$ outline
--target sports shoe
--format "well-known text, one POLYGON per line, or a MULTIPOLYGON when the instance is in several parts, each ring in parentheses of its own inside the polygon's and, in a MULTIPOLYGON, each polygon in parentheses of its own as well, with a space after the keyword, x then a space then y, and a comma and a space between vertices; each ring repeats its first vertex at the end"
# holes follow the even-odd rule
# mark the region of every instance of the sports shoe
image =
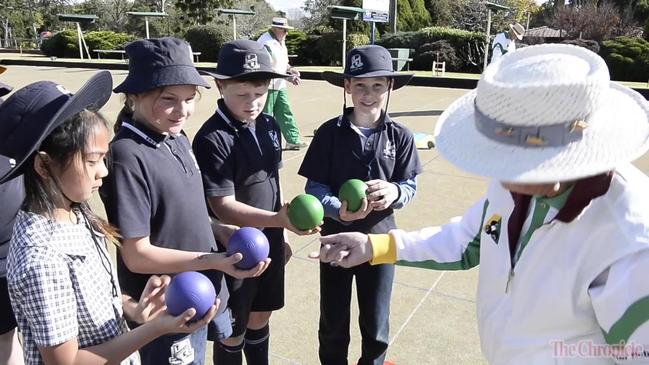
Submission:
POLYGON ((290 143, 287 142, 286 145, 285 149, 288 150, 301 150, 299 149, 304 148, 308 147, 309 144, 306 142, 290 143))

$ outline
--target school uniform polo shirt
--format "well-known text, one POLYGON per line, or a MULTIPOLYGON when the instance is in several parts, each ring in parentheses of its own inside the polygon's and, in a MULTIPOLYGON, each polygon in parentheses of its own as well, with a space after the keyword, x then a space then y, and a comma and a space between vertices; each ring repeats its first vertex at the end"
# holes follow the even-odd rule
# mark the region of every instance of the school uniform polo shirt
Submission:
MULTIPOLYGON (((192 152, 188 138, 184 134, 172 135, 164 135, 150 129, 141 123, 126 120, 111 143, 108 159, 109 175, 104 180, 101 192, 109 221, 118 227, 123 238, 133 238, 150 236, 151 244, 160 247, 196 252, 209 252, 217 250, 203 193, 201 174, 192 152)), ((119 255, 117 260, 120 282, 125 292, 138 298, 149 276, 130 272, 119 255)), ((218 283, 221 279, 214 277, 213 282, 218 283)))
MULTIPOLYGON (((332 192, 336 195, 343 183, 352 178, 368 181, 374 179, 379 179, 391 182, 404 181, 416 177, 422 170, 412 133, 405 127, 386 116, 385 122, 378 126, 377 131, 364 140, 366 146, 362 146, 360 136, 352 127, 349 117, 354 108, 347 108, 343 115, 329 120, 319 127, 308 149, 298 173, 310 180, 329 186, 332 192)), ((322 234, 328 234, 350 231, 356 231, 374 233, 385 233, 396 227, 392 207, 384 210, 371 212, 365 219, 355 221, 347 225, 325 216, 322 234)))
POLYGON ((2 202, 0 209, 0 277, 5 277, 6 273, 6 259, 9 249, 9 242, 12 236, 13 226, 17 213, 21 206, 25 197, 23 178, 22 175, 0 185, 0 202, 2 202))
MULTIPOLYGON (((193 142, 193 149, 202 172, 204 189, 207 197, 234 196, 237 201, 261 209, 276 212, 281 208, 279 176, 279 170, 282 166, 281 133, 277 122, 270 116, 262 113, 256 120, 254 130, 234 117, 221 98, 216 113, 206 121, 197 133, 193 142)), ((282 228, 265 228, 264 231, 270 240, 281 240, 282 228)))

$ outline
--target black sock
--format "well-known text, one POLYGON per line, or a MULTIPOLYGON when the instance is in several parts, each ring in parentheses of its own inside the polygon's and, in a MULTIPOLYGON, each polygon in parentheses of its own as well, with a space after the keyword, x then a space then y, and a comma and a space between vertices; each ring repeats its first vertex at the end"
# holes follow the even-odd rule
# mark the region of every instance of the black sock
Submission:
POLYGON ((225 345, 218 341, 215 341, 213 351, 213 360, 214 364, 223 365, 242 365, 242 350, 244 346, 243 341, 240 345, 232 346, 225 345))
POLYGON ((247 329, 244 339, 245 344, 244 351, 246 359, 248 365, 268 365, 269 363, 268 359, 269 353, 269 324, 260 329, 255 330, 247 329))

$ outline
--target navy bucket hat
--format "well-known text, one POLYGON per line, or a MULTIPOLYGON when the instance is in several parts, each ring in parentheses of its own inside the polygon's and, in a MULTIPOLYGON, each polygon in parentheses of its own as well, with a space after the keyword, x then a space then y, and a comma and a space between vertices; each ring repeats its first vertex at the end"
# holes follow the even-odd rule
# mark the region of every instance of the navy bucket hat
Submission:
MULTIPOLYGON (((0 83, 0 97, 1 97, 9 93, 13 88, 10 86, 1 82, 0 83)), ((6 71, 6 67, 2 66, 0 66, 0 74, 4 73, 6 71)), ((0 103, 2 103, 3 99, 0 98, 0 103)))
POLYGON ((129 61, 129 73, 125 80, 113 90, 117 93, 138 94, 161 87, 181 85, 194 85, 209 88, 209 84, 201 77, 193 63, 189 44, 182 40, 171 37, 143 39, 129 43, 125 48, 129 61))
POLYGON ((339 87, 343 87, 345 78, 389 77, 394 80, 393 85, 394 90, 398 89, 406 85, 414 75, 412 74, 397 73, 393 69, 392 58, 388 50, 381 46, 375 45, 368 45, 354 48, 347 55, 344 73, 340 73, 329 71, 324 71, 321 78, 332 84, 339 87))
POLYGON ((41 81, 30 84, 16 91, 6 101, 0 105, 0 154, 9 159, 0 159, 0 172, 0 184, 22 174, 25 163, 38 149, 45 138, 54 130, 76 114, 86 109, 95 111, 100 109, 111 97, 112 79, 111 74, 105 70, 93 76, 76 94, 72 94, 61 85, 48 81, 41 81))
POLYGON ((275 78, 288 78, 292 75, 278 73, 273 70, 270 55, 264 46, 256 41, 246 40, 238 40, 224 44, 220 51, 217 66, 215 72, 207 71, 201 71, 202 74, 211 76, 218 80, 237 79, 243 79, 251 77, 256 77, 272 79, 275 78))

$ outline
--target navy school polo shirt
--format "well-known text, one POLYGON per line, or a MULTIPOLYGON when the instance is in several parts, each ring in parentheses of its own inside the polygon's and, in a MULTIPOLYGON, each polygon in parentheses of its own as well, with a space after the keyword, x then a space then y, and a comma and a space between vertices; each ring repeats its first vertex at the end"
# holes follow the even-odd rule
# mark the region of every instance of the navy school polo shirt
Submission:
MULTIPOLYGON (((217 112, 209 118, 198 131, 193 141, 193 147, 202 175, 206 197, 234 196, 237 201, 257 208, 275 212, 279 211, 282 205, 280 199, 279 169, 282 167, 281 132, 277 123, 271 116, 262 113, 257 117, 254 132, 245 124, 235 118, 228 109, 223 100, 219 99, 217 112)), ((273 247, 273 243, 283 239, 281 228, 265 228, 264 231, 273 247)))
MULTIPOLYGON (((125 121, 112 141, 107 161, 109 172, 100 191, 106 210, 109 221, 118 228, 123 238, 132 238, 150 236, 151 244, 160 247, 196 252, 211 252, 217 250, 203 193, 201 176, 188 139, 184 134, 174 135, 164 135, 150 129, 140 122, 125 121)), ((117 262, 119 280, 123 291, 138 299, 150 275, 132 273, 125 265, 119 254, 117 262)), ((213 284, 219 283, 221 272, 211 270, 213 284)))
MULTIPOLYGON (((361 140, 357 132, 353 130, 348 117, 354 109, 348 107, 343 115, 327 121, 319 127, 310 145, 298 172, 306 178, 329 186, 333 195, 337 195, 341 185, 349 179, 355 178, 365 181, 379 179, 391 182, 396 182, 413 178, 422 171, 412 132, 402 125, 393 121, 387 115, 385 122, 378 126, 378 130, 367 138, 365 149, 361 144, 361 140)), ((396 228, 392 207, 381 211, 373 211, 364 219, 345 225, 333 219, 325 217, 322 233, 324 235, 341 232, 354 231, 369 233, 385 233, 396 228)))
POLYGON ((25 196, 24 184, 22 175, 21 175, 0 185, 0 202, 2 202, 0 209, 0 246, 10 241, 12 234, 14 221, 18 211, 23 203, 25 196))

